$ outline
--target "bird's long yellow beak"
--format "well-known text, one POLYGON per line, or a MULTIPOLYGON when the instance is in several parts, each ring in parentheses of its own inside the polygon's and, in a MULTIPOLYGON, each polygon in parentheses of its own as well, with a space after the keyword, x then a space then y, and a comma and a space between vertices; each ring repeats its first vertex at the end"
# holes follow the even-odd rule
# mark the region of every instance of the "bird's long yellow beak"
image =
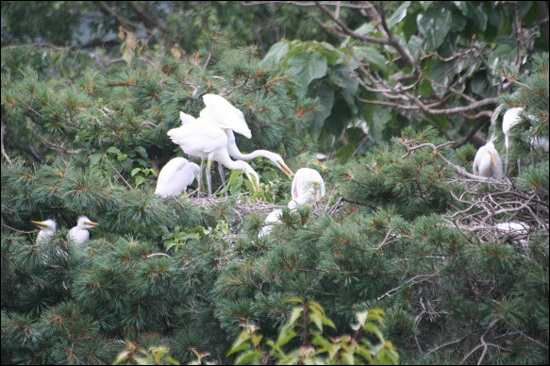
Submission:
POLYGON ((497 164, 496 159, 494 154, 490 152, 490 153, 492 160, 493 163, 496 168, 497 166, 497 164))
POLYGON ((90 221, 86 221, 85 224, 90 225, 95 227, 100 225, 99 224, 99 223, 94 222, 90 221))
POLYGON ((29 221, 34 224, 42 227, 46 227, 46 224, 44 222, 36 221, 29 221))
POLYGON ((291 180, 294 173, 284 162, 280 161, 279 163, 281 167, 281 169, 291 180))

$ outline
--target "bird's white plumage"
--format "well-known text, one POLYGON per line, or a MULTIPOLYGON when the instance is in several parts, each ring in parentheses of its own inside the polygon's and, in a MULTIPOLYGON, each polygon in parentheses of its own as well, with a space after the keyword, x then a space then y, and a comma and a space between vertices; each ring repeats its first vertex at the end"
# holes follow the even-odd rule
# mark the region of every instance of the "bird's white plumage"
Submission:
POLYGON ((68 234, 68 239, 72 241, 77 244, 83 244, 89 240, 90 236, 88 229, 98 226, 99 224, 90 220, 87 216, 80 216, 77 221, 77 225, 71 229, 68 234))
POLYGON ((174 143, 179 145, 186 154, 208 160, 207 171, 207 179, 210 195, 212 192, 211 187, 210 168, 211 162, 216 161, 230 169, 235 170, 243 170, 249 179, 258 190, 259 188, 259 175, 252 169, 248 163, 240 160, 233 161, 230 157, 227 150, 227 134, 221 129, 213 124, 205 123, 189 123, 177 128, 172 129, 167 132, 168 135, 174 143))
POLYGON ((206 107, 200 112, 200 116, 197 120, 194 117, 183 112, 180 112, 180 119, 183 125, 194 123, 208 124, 212 124, 222 129, 226 134, 228 140, 227 147, 229 156, 236 159, 249 161, 258 157, 264 157, 270 160, 290 178, 293 172, 286 164, 280 155, 266 150, 256 150, 249 154, 242 154, 236 143, 234 132, 240 133, 246 137, 251 139, 251 132, 247 125, 244 115, 241 111, 234 107, 224 98, 218 95, 212 94, 207 94, 202 97, 206 107))
POLYGON ((209 123, 215 124, 221 128, 230 129, 250 139, 252 135, 244 117, 244 114, 238 109, 234 107, 231 103, 221 96, 213 94, 204 94, 203 99, 206 106, 200 113, 199 119, 203 119, 209 123))
POLYGON ((269 234, 273 229, 273 224, 279 222, 281 216, 283 211, 282 209, 278 209, 273 211, 268 215, 264 221, 264 225, 260 231, 259 232, 258 237, 262 237, 269 234))
POLYGON ((230 129, 226 129, 225 131, 228 138, 228 152, 230 156, 237 159, 249 161, 254 159, 258 157, 263 157, 268 159, 274 163, 280 170, 290 178, 293 173, 291 169, 287 166, 282 157, 278 154, 271 152, 267 150, 256 150, 249 154, 243 154, 239 149, 236 143, 235 137, 233 133, 230 129))
POLYGON ((504 136, 505 154, 505 171, 507 171, 508 163, 508 154, 510 146, 510 139, 511 131, 512 127, 519 123, 521 120, 521 113, 523 112, 523 108, 519 107, 515 107, 517 108, 512 108, 507 110, 503 116, 502 127, 503 132, 504 136))
POLYGON ((292 209, 302 205, 310 205, 321 200, 326 193, 325 184, 323 179, 319 173, 316 170, 308 168, 300 168, 295 174, 292 184, 291 192, 292 200, 288 203, 288 207, 292 209))
POLYGON ((30 221, 33 223, 38 226, 42 228, 39 232, 36 239, 36 244, 42 244, 46 242, 51 239, 51 237, 55 234, 56 230, 56 222, 51 219, 47 219, 49 220, 41 221, 30 221))
POLYGON ((195 179, 198 179, 200 171, 200 167, 196 163, 190 162, 186 159, 182 157, 177 157, 170 160, 161 170, 158 176, 155 194, 165 197, 179 195, 186 190, 188 186, 192 184, 195 179))
POLYGON ((483 146, 479 148, 475 156, 473 166, 473 173, 476 175, 499 180, 502 179, 503 174, 502 167, 502 163, 499 154, 491 140, 483 146))

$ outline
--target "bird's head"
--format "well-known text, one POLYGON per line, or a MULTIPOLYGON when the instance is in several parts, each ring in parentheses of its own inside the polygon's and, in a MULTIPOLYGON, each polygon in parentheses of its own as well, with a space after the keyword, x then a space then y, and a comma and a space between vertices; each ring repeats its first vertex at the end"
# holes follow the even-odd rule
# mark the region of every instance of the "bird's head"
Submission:
POLYGON ((50 219, 43 221, 32 221, 30 222, 42 228, 47 229, 54 231, 56 230, 56 223, 54 220, 50 219))
POLYGON ((99 226, 99 224, 90 220, 89 218, 85 216, 80 216, 77 221, 77 225, 78 227, 87 228, 91 228, 99 226))
POLYGON ((263 156, 267 158, 271 161, 286 175, 291 179, 294 174, 294 173, 285 163, 283 159, 279 154, 275 153, 265 150, 258 150, 261 151, 261 156, 263 156))

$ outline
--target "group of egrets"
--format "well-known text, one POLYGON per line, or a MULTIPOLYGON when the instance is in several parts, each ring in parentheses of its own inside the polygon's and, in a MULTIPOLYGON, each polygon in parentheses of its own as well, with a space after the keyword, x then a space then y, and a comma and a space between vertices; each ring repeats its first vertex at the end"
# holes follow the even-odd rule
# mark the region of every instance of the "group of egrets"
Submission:
MULTIPOLYGON (((80 216, 77 221, 77 225, 70 230, 67 237, 71 241, 77 244, 83 244, 87 242, 90 238, 90 234, 88 230, 99 225, 98 223, 91 221, 87 216, 80 216)), ((36 239, 36 244, 42 244, 50 240, 55 235, 57 226, 56 222, 51 219, 43 221, 30 221, 41 228, 36 239)))
MULTIPOLYGON (((475 156, 473 166, 473 173, 476 175, 499 180, 503 179, 503 171, 502 162, 494 144, 495 136, 493 136, 485 145, 479 148, 475 156)), ((505 154, 505 165, 504 170, 506 173, 508 166, 508 154, 510 146, 510 136, 513 127, 518 124, 521 120, 524 109, 520 107, 516 107, 506 111, 503 117, 502 128, 504 136, 505 154)), ((533 138, 530 142, 532 149, 541 149, 547 152, 549 148, 547 139, 541 138, 533 138)))
POLYGON ((242 154, 236 144, 234 131, 250 139, 252 135, 242 112, 221 96, 212 94, 204 94, 203 99, 206 106, 197 118, 180 111, 180 119, 182 123, 180 127, 169 130, 167 134, 174 143, 180 146, 184 153, 188 155, 201 158, 201 167, 182 158, 174 158, 165 165, 160 172, 157 184, 156 193, 164 197, 172 195, 179 195, 197 178, 200 190, 204 160, 207 159, 206 175, 209 195, 212 195, 212 186, 210 169, 213 161, 217 161, 223 181, 223 170, 222 165, 232 170, 242 170, 253 185, 255 190, 259 190, 260 177, 245 160, 251 160, 258 157, 264 157, 270 160, 290 178, 293 172, 285 163, 280 155, 266 150, 257 150, 249 154, 242 154))
MULTIPOLYGON (((180 118, 182 126, 170 130, 166 133, 174 143, 180 146, 184 153, 188 155, 201 158, 201 167, 180 157, 171 160, 160 170, 155 193, 164 197, 181 194, 196 178, 200 189, 204 160, 207 159, 206 175, 209 195, 212 195, 212 186, 210 170, 213 161, 217 161, 223 181, 223 171, 221 165, 233 170, 243 170, 253 185, 255 190, 259 189, 260 177, 245 160, 251 160, 257 157, 263 157, 269 159, 285 174, 291 179, 294 173, 285 163, 280 155, 266 150, 256 150, 249 154, 242 154, 236 143, 234 132, 238 133, 250 139, 252 135, 242 112, 221 96, 212 94, 204 94, 203 99, 205 106, 197 118, 180 111, 180 118)), ((298 170, 294 176, 291 193, 292 199, 288 204, 289 209, 293 210, 302 205, 311 205, 320 200, 325 194, 325 186, 322 178, 317 171, 307 168, 303 168, 298 170)), ((278 221, 282 208, 271 213, 266 220, 266 225, 278 221)), ((269 232, 271 226, 267 225, 259 235, 264 235, 269 232)))

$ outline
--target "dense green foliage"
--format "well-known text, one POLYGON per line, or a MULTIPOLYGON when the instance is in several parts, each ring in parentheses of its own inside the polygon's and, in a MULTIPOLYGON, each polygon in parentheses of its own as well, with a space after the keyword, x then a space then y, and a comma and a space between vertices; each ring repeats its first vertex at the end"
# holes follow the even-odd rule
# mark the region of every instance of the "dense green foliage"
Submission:
MULTIPOLYGON (((549 153, 534 149, 533 138, 548 139, 549 81, 548 43, 539 12, 541 4, 533 2, 438 2, 303 4, 241 4, 230 2, 2 2, 2 109, 1 244, 2 364, 98 364, 146 359, 162 362, 317 362, 310 345, 333 362, 366 361, 379 350, 388 351, 378 361, 396 361, 389 340, 403 363, 547 364, 549 332, 549 153), (154 194, 157 173, 170 158, 184 155, 165 133, 180 124, 179 111, 198 117, 206 93, 221 94, 242 111, 254 136, 249 140, 237 134, 237 144, 244 153, 261 148, 279 153, 293 170, 306 166, 319 170, 327 185, 325 201, 293 211, 287 209, 291 182, 267 159, 256 159, 250 164, 261 176, 261 191, 251 193, 241 172, 226 172, 230 187, 209 199, 186 194, 164 199, 154 194), (524 107, 520 122, 514 127, 507 179, 486 181, 469 174, 476 150, 491 134, 497 138, 497 148, 503 155, 500 113, 511 107, 524 107), (81 214, 101 224, 91 231, 92 240, 77 246, 66 235, 81 214), (38 245, 31 220, 56 219, 58 228, 52 239, 38 245), (283 215, 270 234, 259 238, 268 208, 283 206, 283 215), (382 334, 363 315, 379 315, 377 309, 384 309, 382 334), (290 299, 301 299, 301 310, 294 310, 290 299), (522 225, 521 230, 506 229, 506 222, 522 225), (316 152, 327 153, 327 161, 315 160, 316 152)), ((214 174, 215 186, 221 188, 220 178, 214 174)))

